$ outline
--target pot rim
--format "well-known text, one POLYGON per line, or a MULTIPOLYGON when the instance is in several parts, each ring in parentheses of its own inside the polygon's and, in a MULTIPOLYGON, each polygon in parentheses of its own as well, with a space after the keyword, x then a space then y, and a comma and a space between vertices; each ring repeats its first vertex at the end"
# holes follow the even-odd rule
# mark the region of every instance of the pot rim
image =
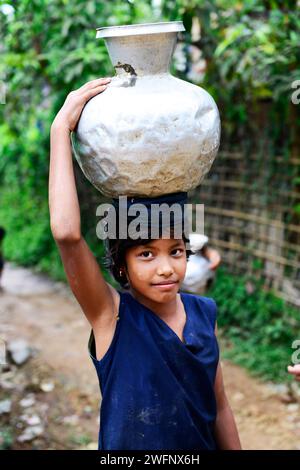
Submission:
POLYGON ((96 28, 96 38, 104 38, 136 35, 162 33, 175 32, 186 31, 182 21, 171 21, 169 22, 143 23, 138 24, 104 27, 96 28))

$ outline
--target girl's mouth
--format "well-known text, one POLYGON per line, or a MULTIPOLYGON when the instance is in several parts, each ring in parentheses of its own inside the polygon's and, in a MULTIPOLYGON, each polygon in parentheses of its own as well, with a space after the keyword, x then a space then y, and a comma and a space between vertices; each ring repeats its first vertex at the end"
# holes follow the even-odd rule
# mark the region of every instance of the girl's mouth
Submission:
POLYGON ((166 290, 171 289, 179 283, 177 282, 168 282, 164 283, 158 284, 153 284, 153 287, 159 288, 161 290, 166 290))

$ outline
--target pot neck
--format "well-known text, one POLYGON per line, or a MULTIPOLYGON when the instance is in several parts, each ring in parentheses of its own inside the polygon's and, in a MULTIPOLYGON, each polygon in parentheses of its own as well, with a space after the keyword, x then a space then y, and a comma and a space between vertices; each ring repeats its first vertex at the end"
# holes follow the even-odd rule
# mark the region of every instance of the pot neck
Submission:
POLYGON ((118 76, 130 75, 135 76, 158 75, 169 73, 169 69, 173 53, 175 49, 177 40, 177 32, 169 32, 165 33, 146 34, 118 37, 112 37, 104 39, 112 63, 118 76))

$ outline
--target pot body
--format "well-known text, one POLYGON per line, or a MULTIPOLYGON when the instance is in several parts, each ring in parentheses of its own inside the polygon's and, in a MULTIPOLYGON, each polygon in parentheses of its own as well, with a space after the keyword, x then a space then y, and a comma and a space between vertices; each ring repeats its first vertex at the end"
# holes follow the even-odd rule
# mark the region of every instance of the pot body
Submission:
MULTIPOLYGON (((177 39, 177 32, 173 31, 148 33, 145 27, 143 34, 136 34, 142 30, 137 29, 130 35, 124 26, 123 34, 106 38, 106 43, 117 74, 111 81, 106 90, 90 100, 84 108, 75 133, 71 134, 75 156, 84 174, 96 188, 106 196, 117 197, 121 195, 145 197, 153 197, 180 191, 188 191, 199 185, 211 166, 218 150, 220 139, 220 121, 217 107, 212 97, 202 88, 172 76, 168 70, 177 39)), ((182 22, 170 22, 157 24, 176 26, 182 22)), ((148 25, 131 25, 141 28, 148 25)), ((114 30, 117 28, 103 28, 103 30, 114 30)))

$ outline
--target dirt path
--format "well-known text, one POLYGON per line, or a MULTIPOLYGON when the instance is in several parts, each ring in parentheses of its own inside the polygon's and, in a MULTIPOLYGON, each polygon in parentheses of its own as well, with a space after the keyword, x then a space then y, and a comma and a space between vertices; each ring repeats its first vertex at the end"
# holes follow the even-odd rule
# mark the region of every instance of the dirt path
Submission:
MULTIPOLYGON (((12 395, 14 416, 6 417, 5 426, 13 425, 22 429, 17 417, 20 413, 20 399, 32 391, 36 392, 35 399, 44 405, 46 428, 44 437, 26 443, 13 442, 13 448, 80 448, 95 448, 97 441, 98 424, 99 388, 96 374, 87 350, 90 327, 68 287, 60 283, 56 283, 44 276, 34 274, 29 270, 17 267, 7 263, 4 269, 2 283, 4 290, 0 294, 0 337, 7 342, 16 338, 25 338, 34 349, 34 357, 20 368, 23 380, 31 382, 29 386, 18 387, 11 392, 0 390, 0 401, 12 395), (47 393, 33 387, 43 376, 55 382, 55 389, 47 393)), ((244 449, 300 449, 300 418, 299 403, 286 403, 287 399, 271 384, 262 383, 252 378, 242 369, 223 360, 224 378, 229 399, 234 411, 244 449)))

